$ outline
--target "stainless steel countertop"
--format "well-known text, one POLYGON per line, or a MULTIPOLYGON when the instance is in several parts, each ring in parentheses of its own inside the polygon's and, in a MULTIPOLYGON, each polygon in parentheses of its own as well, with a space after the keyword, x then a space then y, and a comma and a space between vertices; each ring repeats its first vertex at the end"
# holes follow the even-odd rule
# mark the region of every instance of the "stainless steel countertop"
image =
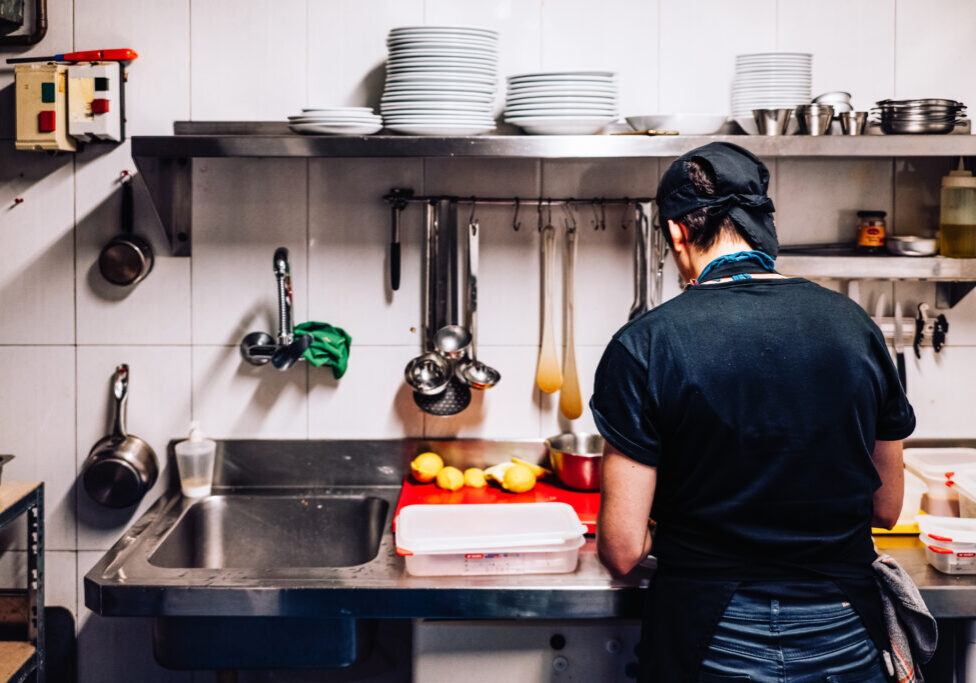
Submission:
MULTIPOLYGON (((640 571, 626 578, 614 578, 598 561, 594 539, 588 539, 581 549, 577 570, 567 574, 436 577, 416 577, 406 574, 403 559, 396 555, 391 523, 406 457, 432 445, 429 441, 401 440, 386 442, 277 442, 279 452, 269 461, 279 476, 293 476, 289 491, 301 480, 311 494, 377 495, 390 503, 377 557, 366 564, 343 568, 207 569, 166 568, 150 564, 148 558, 191 503, 175 492, 165 495, 139 519, 85 577, 85 605, 105 616, 345 616, 371 618, 596 618, 640 616, 648 573, 640 571), (335 463, 357 460, 359 471, 370 473, 369 485, 347 473, 335 475, 335 463), (317 461, 330 463, 330 485, 320 487, 306 466, 317 461), (402 455, 396 466, 375 454, 392 449, 402 455), (321 452, 311 458, 302 443, 317 445, 321 452), (292 472, 299 459, 307 469, 292 472)), ((878 544, 902 564, 919 586, 923 597, 936 617, 976 617, 976 576, 952 576, 939 573, 927 564, 921 544, 914 540, 883 538, 878 544)), ((262 464, 268 456, 259 449, 248 458, 224 456, 224 470, 215 483, 217 490, 233 491, 249 477, 267 477, 262 464)), ((450 445, 439 444, 440 450, 458 457, 476 452, 483 458, 484 442, 454 442, 450 445)), ((506 442, 500 448, 538 454, 538 442, 506 442)), ((238 442, 252 446, 262 442, 238 442)))

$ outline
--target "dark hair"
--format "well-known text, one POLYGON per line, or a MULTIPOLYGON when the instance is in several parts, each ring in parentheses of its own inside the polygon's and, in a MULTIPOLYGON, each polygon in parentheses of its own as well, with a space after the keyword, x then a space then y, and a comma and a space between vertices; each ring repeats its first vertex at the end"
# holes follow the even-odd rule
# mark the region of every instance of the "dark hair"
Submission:
MULTIPOLYGON (((701 207, 672 220, 682 223, 687 229, 688 243, 703 251, 708 249, 724 234, 741 237, 753 247, 755 246, 749 238, 740 232, 727 214, 717 219, 709 214, 707 207, 701 207)), ((707 161, 694 159, 684 162, 688 177, 697 194, 706 196, 715 194, 715 178, 714 173, 707 161)), ((665 226, 661 226, 670 244, 670 233, 665 226)))

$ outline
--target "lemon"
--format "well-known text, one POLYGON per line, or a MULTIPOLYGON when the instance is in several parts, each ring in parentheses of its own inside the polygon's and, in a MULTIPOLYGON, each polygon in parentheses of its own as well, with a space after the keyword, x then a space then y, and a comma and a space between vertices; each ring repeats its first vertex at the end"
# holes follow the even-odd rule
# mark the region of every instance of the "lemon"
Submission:
POLYGON ((490 467, 485 470, 485 474, 488 479, 492 479, 502 486, 503 484, 505 471, 514 465, 514 463, 508 462, 504 462, 490 467))
POLYGON ((432 481, 444 466, 442 458, 435 453, 430 452, 426 452, 419 455, 412 461, 410 466, 414 477, 418 482, 425 483, 432 481))
POLYGON ((464 471, 464 484, 470 487, 479 488, 486 486, 487 483, 484 471, 478 468, 469 468, 464 471))
POLYGON ((536 485, 536 477, 532 470, 525 465, 519 464, 512 464, 504 473, 502 484, 506 490, 516 493, 521 493, 531 490, 536 485))
POLYGON ((551 474, 550 470, 544 468, 539 465, 531 463, 516 457, 512 457, 512 463, 523 465, 529 468, 537 479, 545 476, 551 474))
POLYGON ((436 477, 436 485, 441 488, 446 490, 455 491, 464 486, 465 480, 464 476, 459 469, 451 466, 441 468, 436 477))

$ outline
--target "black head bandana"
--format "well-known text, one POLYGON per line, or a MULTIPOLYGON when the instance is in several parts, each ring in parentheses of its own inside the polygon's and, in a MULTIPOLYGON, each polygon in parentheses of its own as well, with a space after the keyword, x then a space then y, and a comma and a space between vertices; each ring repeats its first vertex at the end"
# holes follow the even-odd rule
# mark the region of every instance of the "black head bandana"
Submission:
POLYGON ((710 216, 717 218, 727 215, 755 248, 775 258, 778 252, 778 241, 772 217, 773 204, 766 194, 769 181, 769 171, 758 157, 739 146, 723 142, 714 142, 689 152, 677 159, 664 174, 658 187, 656 199, 663 229, 667 220, 674 220, 696 209, 706 207, 710 216), (688 175, 686 161, 702 161, 713 171, 715 178, 715 195, 698 195, 688 175))

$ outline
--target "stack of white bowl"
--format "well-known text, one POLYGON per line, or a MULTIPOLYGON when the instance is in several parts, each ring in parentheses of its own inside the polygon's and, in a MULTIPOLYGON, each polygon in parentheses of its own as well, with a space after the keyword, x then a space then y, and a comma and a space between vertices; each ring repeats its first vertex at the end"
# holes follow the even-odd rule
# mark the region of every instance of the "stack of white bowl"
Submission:
POLYGON ((293 132, 305 134, 325 134, 366 135, 378 132, 382 127, 382 119, 367 107, 328 107, 326 108, 304 108, 300 114, 289 116, 289 127, 293 132))
POLYGON ((604 71, 563 71, 530 73, 509 77, 504 117, 506 122, 517 126, 531 134, 595 134, 618 119, 618 88, 615 73, 604 71))
POLYGON ((783 109, 809 103, 811 99, 811 85, 812 55, 808 53, 772 52, 740 55, 736 56, 735 71, 731 97, 732 117, 749 133, 756 134, 757 130, 752 111, 756 109, 783 109))
POLYGON ((391 29, 387 41, 388 50, 387 77, 381 107, 384 123, 391 131, 414 135, 473 135, 491 131, 496 126, 492 114, 492 105, 497 83, 498 33, 488 29, 472 27, 417 26, 391 29))

